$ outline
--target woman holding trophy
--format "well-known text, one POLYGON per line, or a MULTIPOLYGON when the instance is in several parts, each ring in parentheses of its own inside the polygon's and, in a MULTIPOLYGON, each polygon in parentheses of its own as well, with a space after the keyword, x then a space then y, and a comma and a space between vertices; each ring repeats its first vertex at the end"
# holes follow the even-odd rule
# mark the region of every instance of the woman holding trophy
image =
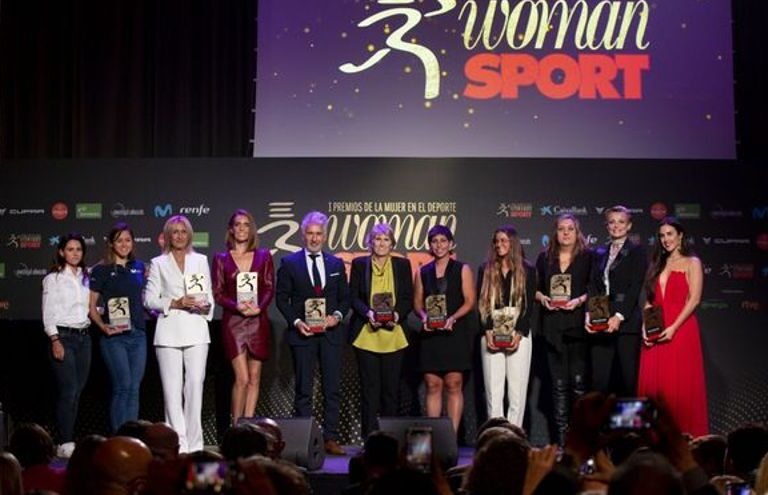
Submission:
POLYGON ((514 424, 522 427, 532 352, 532 342, 530 334, 530 310, 535 299, 536 277, 535 269, 525 260, 523 250, 515 228, 509 224, 498 228, 494 232, 486 262, 478 269, 479 307, 481 326, 485 331, 481 341, 481 352, 488 418, 504 416, 514 424), (508 405, 506 416, 503 411, 505 381, 508 405))
POLYGON ((146 308, 159 313, 154 342, 163 389, 165 416, 166 421, 179 435, 180 453, 203 450, 203 434, 201 418, 203 390, 208 350, 210 340, 208 324, 213 315, 213 300, 208 262, 206 256, 195 252, 192 248, 193 229, 189 221, 184 215, 174 215, 166 222, 163 231, 164 253, 152 260, 144 296, 146 308))
POLYGON ((591 267, 591 253, 587 248, 577 218, 569 212, 558 216, 555 221, 548 246, 538 257, 536 265, 539 281, 535 298, 541 304, 542 316, 541 329, 547 348, 547 354, 552 384, 555 427, 559 443, 563 444, 568 422, 569 411, 574 400, 586 391, 587 363, 586 331, 584 327, 584 306, 588 297, 587 291, 591 267))
POLYGON ((256 225, 253 217, 247 210, 239 209, 230 216, 225 240, 227 250, 216 254, 213 261, 212 283, 215 302, 222 307, 222 340, 225 353, 232 365, 234 376, 231 400, 231 418, 234 426, 240 417, 253 417, 258 402, 262 362, 269 358, 271 330, 267 309, 274 295, 274 273, 272 257, 268 249, 260 248, 256 225))
POLYGON ((664 218, 660 224, 646 283, 647 302, 644 314, 643 331, 644 347, 641 349, 638 394, 663 400, 678 427, 683 431, 698 436, 709 433, 705 376, 699 326, 694 312, 701 299, 704 275, 701 261, 691 252, 683 226, 674 218, 664 218))
POLYGON ((367 236, 367 244, 372 254, 355 258, 352 263, 350 283, 351 301, 354 312, 352 317, 350 337, 357 359, 361 388, 361 421, 363 438, 377 428, 377 415, 394 416, 398 414, 400 380, 405 350, 408 344, 402 325, 412 308, 413 300, 412 274, 409 259, 391 256, 395 242, 394 234, 389 224, 381 223, 373 226, 367 236))
POLYGON ((99 340, 99 347, 109 375, 112 389, 109 414, 110 428, 113 433, 126 421, 139 419, 139 391, 146 364, 146 348, 145 317, 142 305, 142 294, 145 284, 145 264, 134 257, 134 235, 129 225, 123 222, 117 222, 106 236, 107 249, 105 259, 92 268, 90 283, 90 299, 89 316, 103 334, 99 340), (103 312, 98 308, 100 300, 104 308, 103 312))
POLYGON ((455 431, 458 431, 463 409, 463 373, 471 369, 472 334, 468 314, 472 311, 475 301, 475 291, 471 269, 465 263, 450 259, 454 244, 452 231, 444 225, 436 225, 429 230, 428 239, 430 250, 434 260, 422 267, 414 282, 414 311, 422 320, 421 345, 419 353, 420 368, 423 373, 426 387, 426 413, 428 417, 440 417, 442 409, 443 391, 447 393, 447 413, 451 420, 455 431))

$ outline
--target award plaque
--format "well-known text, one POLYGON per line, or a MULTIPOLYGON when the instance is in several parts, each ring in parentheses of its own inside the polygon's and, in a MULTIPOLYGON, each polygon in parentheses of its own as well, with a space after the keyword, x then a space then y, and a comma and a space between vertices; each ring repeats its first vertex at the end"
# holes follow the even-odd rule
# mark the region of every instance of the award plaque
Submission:
POLYGON ((492 331, 493 337, 493 343, 496 347, 503 348, 511 347, 517 332, 515 329, 516 321, 519 315, 519 311, 517 307, 508 306, 503 308, 492 310, 491 316, 493 327, 492 331))
POLYGON ((129 299, 126 297, 116 297, 114 298, 110 298, 107 303, 107 308, 110 326, 119 331, 126 331, 131 330, 130 308, 129 299))
POLYGON ((663 315, 661 306, 652 306, 643 310, 643 320, 645 327, 646 338, 650 341, 654 341, 660 338, 661 334, 664 329, 663 315))
POLYGON ((236 283, 237 303, 244 303, 258 308, 258 272, 241 272, 237 274, 236 283))
POLYGON ((325 298, 307 298, 304 304, 305 312, 305 322, 309 327, 311 332, 316 333, 321 333, 325 331, 326 319, 326 303, 325 298))
POLYGON ((427 326, 428 328, 437 330, 444 329, 447 318, 447 302, 445 294, 438 294, 436 295, 431 295, 426 297, 425 302, 425 307, 427 315, 427 326))
POLYGON ((186 295, 194 298, 196 304, 200 305, 208 303, 208 294, 206 291, 206 278, 204 274, 196 273, 196 274, 185 275, 185 293, 186 295))
POLYGON ((389 292, 384 293, 374 293, 372 296, 372 309, 374 313, 374 320, 379 323, 388 323, 394 321, 394 312, 393 295, 389 292))
POLYGON ((589 326, 592 331, 605 331, 608 327, 608 321, 610 317, 610 311, 609 296, 604 295, 590 297, 587 302, 587 306, 589 314, 589 326))
POLYGON ((571 274, 554 274, 550 280, 550 305, 554 307, 565 307, 571 299, 571 291, 572 283, 571 274))

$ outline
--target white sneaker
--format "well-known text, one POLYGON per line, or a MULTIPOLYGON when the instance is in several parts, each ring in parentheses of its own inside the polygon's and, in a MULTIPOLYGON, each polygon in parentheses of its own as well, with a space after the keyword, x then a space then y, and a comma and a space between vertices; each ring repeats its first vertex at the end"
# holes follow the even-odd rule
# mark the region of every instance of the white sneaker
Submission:
POLYGON ((73 452, 75 448, 75 442, 68 442, 58 446, 56 453, 57 457, 67 459, 71 457, 73 452))

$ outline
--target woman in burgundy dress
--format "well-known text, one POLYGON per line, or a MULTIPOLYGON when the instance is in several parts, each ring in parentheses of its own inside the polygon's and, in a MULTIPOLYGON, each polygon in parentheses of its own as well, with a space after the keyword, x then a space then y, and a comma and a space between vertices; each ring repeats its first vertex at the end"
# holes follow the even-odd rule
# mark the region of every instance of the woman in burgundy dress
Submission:
POLYGON ((666 218, 661 222, 646 285, 648 300, 645 307, 660 306, 662 310, 663 329, 657 338, 649 338, 643 327, 644 346, 641 352, 638 391, 640 395, 663 400, 678 427, 696 437, 708 433, 708 419, 705 378, 699 327, 694 311, 700 301, 703 284, 703 272, 700 260, 690 252, 684 228, 673 218, 666 218))
POLYGON ((248 211, 239 209, 230 216, 226 238, 227 251, 217 253, 213 261, 212 279, 215 302, 223 308, 222 321, 222 340, 226 356, 231 360, 235 378, 232 390, 231 410, 233 425, 241 417, 253 417, 258 399, 262 362, 269 358, 271 329, 267 309, 274 295, 274 274, 272 258, 269 249, 260 249, 254 219, 248 211))

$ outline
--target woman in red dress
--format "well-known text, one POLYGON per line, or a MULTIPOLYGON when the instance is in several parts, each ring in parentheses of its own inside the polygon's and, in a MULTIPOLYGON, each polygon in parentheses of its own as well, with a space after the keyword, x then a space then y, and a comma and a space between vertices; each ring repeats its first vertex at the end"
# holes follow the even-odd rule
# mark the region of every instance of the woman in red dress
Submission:
POLYGON ((665 403, 678 427, 696 437, 708 433, 708 420, 705 378, 699 327, 694 311, 700 301, 703 283, 703 272, 700 260, 690 252, 684 228, 673 218, 665 218, 659 226, 657 239, 646 285, 648 300, 646 307, 661 306, 664 326, 657 339, 649 339, 643 327, 644 346, 641 353, 638 389, 639 395, 661 400, 665 403))
POLYGON ((217 253, 213 261, 212 279, 215 302, 223 308, 222 321, 222 341, 226 356, 231 361, 235 377, 232 390, 231 411, 233 425, 241 417, 253 417, 258 399, 262 362, 269 357, 271 331, 267 308, 274 295, 274 274, 272 258, 269 249, 260 249, 255 222, 251 214, 246 210, 238 209, 230 216, 226 238, 227 251, 217 253), (257 297, 253 300, 248 300, 248 293, 256 291, 257 297), (255 281, 248 278, 255 277, 255 281))

